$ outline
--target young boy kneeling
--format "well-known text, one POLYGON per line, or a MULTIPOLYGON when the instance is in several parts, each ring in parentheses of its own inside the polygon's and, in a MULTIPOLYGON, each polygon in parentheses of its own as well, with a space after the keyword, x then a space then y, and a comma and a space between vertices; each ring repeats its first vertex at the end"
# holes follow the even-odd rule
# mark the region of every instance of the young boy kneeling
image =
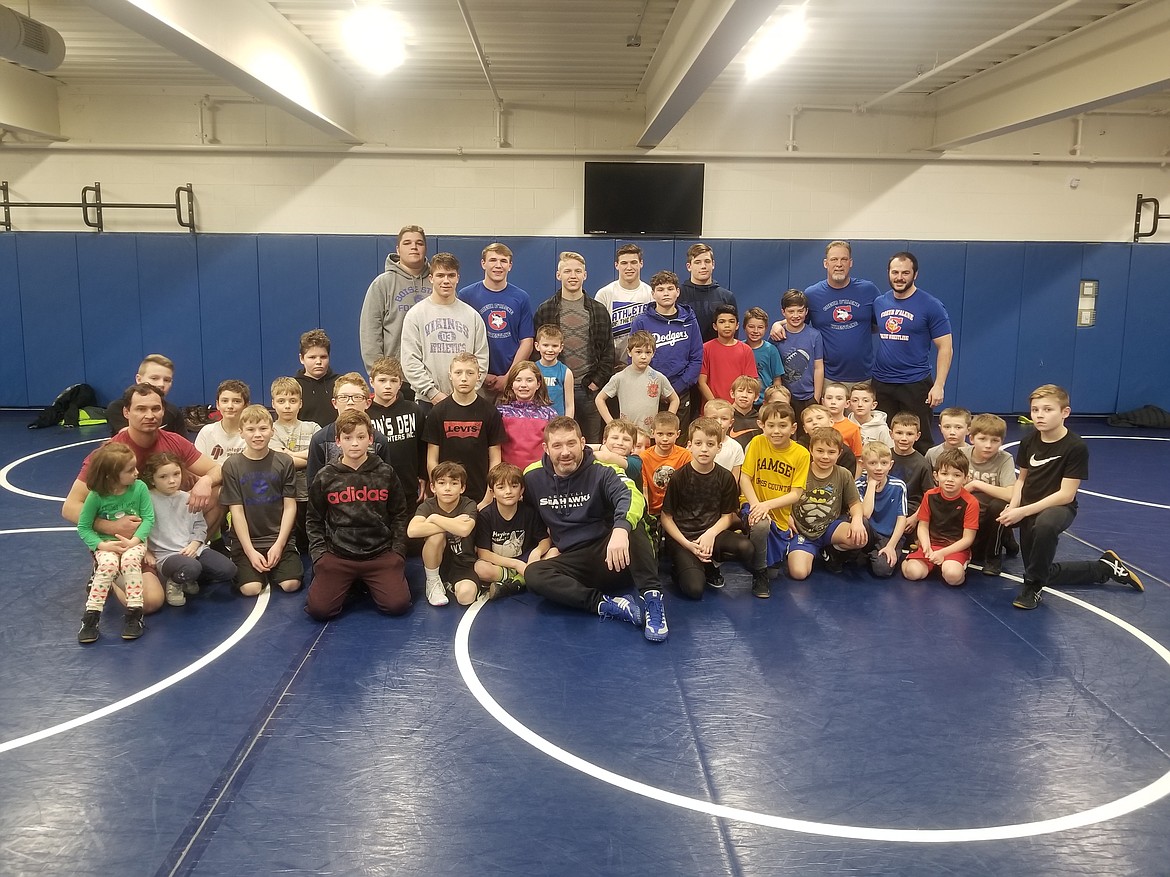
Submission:
POLYGON ((681 592, 692 599, 701 599, 705 585, 722 589, 724 581, 715 561, 723 555, 729 555, 749 570, 753 569, 754 547, 747 537, 730 529, 739 524, 738 486, 730 471, 714 462, 723 439, 723 428, 714 418, 700 417, 690 424, 688 447, 693 459, 673 474, 667 486, 661 511, 660 524, 668 537, 667 548, 681 592))
POLYGON ((856 550, 864 547, 867 541, 860 497, 852 473, 837 464, 843 445, 841 434, 832 427, 816 427, 809 434, 810 467, 804 492, 799 502, 793 507, 792 516, 797 535, 790 545, 787 561, 788 574, 795 580, 802 580, 810 576, 816 556, 823 551, 830 560, 830 567, 840 572, 840 561, 830 552, 856 550))
POLYGON ((411 607, 409 588, 404 575, 407 514, 406 498, 396 472, 378 457, 369 454, 372 424, 365 411, 351 410, 343 412, 336 421, 336 440, 342 456, 321 469, 310 488, 306 522, 314 575, 307 594, 306 611, 314 619, 325 622, 341 613, 349 587, 359 580, 365 583, 378 609, 390 615, 401 615, 411 607))
POLYGON ((478 595, 479 588, 474 569, 475 555, 474 533, 477 517, 476 503, 464 495, 467 481, 466 471, 461 464, 449 461, 436 464, 430 473, 430 488, 433 496, 420 503, 406 530, 410 538, 423 539, 422 557, 426 579, 426 597, 431 606, 446 606, 449 601, 447 592, 452 590, 461 605, 471 605, 478 595))
POLYGON ((925 579, 935 567, 939 566, 945 583, 953 587, 962 586, 979 522, 979 506, 977 501, 964 487, 970 467, 967 456, 957 446, 941 450, 936 462, 934 477, 938 486, 927 491, 917 512, 918 547, 902 562, 902 573, 905 578, 912 581, 925 579))
POLYGON ((473 568, 481 582, 488 586, 488 598, 493 600, 520 593, 524 588, 524 575, 527 565, 544 557, 552 546, 543 521, 533 507, 523 502, 523 476, 520 468, 510 463, 499 463, 488 472, 488 486, 493 499, 485 508, 479 510, 476 528, 476 560, 473 568))

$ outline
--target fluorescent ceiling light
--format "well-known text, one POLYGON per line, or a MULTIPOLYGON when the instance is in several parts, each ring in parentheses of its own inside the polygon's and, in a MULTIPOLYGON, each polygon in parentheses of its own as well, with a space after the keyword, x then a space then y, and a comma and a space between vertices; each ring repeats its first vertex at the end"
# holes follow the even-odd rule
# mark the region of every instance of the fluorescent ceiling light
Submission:
POLYGON ((747 79, 751 81, 759 78, 773 71, 797 50, 806 38, 808 30, 805 12, 806 3, 790 10, 772 23, 765 26, 756 36, 745 61, 747 79))
POLYGON ((405 42, 402 24, 397 15, 380 6, 364 6, 354 10, 344 23, 343 30, 347 50, 353 59, 369 72, 379 76, 385 75, 405 62, 405 42))

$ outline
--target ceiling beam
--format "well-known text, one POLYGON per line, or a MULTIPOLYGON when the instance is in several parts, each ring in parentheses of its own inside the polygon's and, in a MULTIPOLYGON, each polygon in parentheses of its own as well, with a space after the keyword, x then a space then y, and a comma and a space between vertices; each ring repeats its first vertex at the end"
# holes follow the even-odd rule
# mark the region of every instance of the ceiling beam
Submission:
POLYGON ((646 96, 647 118, 645 129, 637 143, 638 147, 651 148, 659 145, 774 12, 780 0, 680 0, 648 67, 640 89, 646 96))
POLYGON ((30 71, 8 62, 0 61, 0 129, 29 135, 35 138, 59 141, 68 139, 61 134, 57 91, 59 83, 49 77, 30 71))
POLYGON ((933 150, 953 148, 1064 118, 1170 87, 1170 2, 1151 0, 1135 5, 937 92, 932 99, 936 113, 933 150))
POLYGON ((264 0, 91 0, 88 5, 269 105, 275 106, 344 143, 362 142, 354 132, 356 120, 355 86, 336 64, 264 0))

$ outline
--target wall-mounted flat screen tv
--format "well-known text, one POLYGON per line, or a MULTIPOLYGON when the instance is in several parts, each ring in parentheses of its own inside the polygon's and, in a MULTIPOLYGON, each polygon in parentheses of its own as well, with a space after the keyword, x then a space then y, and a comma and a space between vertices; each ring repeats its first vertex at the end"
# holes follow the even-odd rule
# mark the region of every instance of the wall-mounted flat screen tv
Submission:
POLYGON ((704 165, 699 163, 629 162, 585 162, 584 203, 584 234, 631 236, 700 236, 702 232, 704 181, 704 165))

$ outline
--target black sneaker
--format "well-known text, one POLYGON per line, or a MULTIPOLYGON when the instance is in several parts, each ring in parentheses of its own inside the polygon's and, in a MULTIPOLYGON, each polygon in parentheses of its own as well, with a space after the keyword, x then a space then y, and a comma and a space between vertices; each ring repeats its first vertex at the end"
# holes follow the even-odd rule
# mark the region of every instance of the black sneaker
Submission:
POLYGON ((1002 559, 1001 555, 993 555, 986 558, 982 565, 982 574, 988 576, 999 576, 1002 571, 1002 559))
POLYGON ((762 571, 753 572, 751 590, 753 595, 760 598, 769 598, 771 591, 769 578, 766 570, 762 571))
POLYGON ((1144 591, 1144 586, 1140 578, 1128 567, 1124 563, 1114 551, 1108 550, 1101 555, 1100 560, 1109 570, 1109 579, 1122 584, 1126 584, 1138 591, 1144 591))
POLYGON ((1035 585, 1030 583, 1025 583, 1012 604, 1015 608, 1027 610, 1031 610, 1037 608, 1042 600, 1041 589, 1035 585))
POLYGON ((503 581, 492 582, 487 590, 488 600, 497 600, 520 594, 526 589, 523 580, 514 570, 507 570, 503 581))
POLYGON ((723 589, 725 586, 725 581, 718 568, 712 568, 706 572, 706 585, 715 589, 723 589))
POLYGON ((1003 532, 1002 546, 1008 558, 1014 558, 1020 554, 1020 546, 1018 541, 1011 529, 1005 528, 1003 532))
POLYGON ((100 638, 99 626, 101 612, 97 610, 87 610, 83 613, 82 624, 78 634, 78 642, 82 644, 92 643, 100 638))
POLYGON ((144 633, 143 611, 141 607, 129 609, 124 617, 124 624, 121 637, 125 640, 133 640, 138 638, 144 633))
POLYGON ((844 561, 841 554, 830 548, 822 549, 822 558, 826 567, 829 572, 836 574, 842 573, 844 569, 844 561))

